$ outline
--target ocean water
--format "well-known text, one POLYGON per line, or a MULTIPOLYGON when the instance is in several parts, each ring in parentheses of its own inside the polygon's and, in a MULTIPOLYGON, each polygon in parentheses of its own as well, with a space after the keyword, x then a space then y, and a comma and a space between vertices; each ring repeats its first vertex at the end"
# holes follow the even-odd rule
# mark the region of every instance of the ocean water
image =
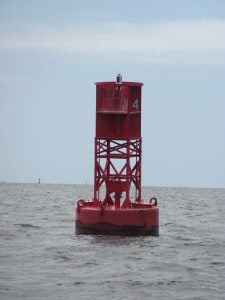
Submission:
POLYGON ((142 189, 143 198, 157 197, 160 211, 160 237, 127 237, 105 236, 76 236, 74 225, 74 210, 77 200, 82 198, 91 200, 93 187, 86 185, 11 184, 0 183, 0 296, 0 300, 19 299, 66 299, 127 299, 225 299, 225 189, 160 188, 146 187, 142 189))

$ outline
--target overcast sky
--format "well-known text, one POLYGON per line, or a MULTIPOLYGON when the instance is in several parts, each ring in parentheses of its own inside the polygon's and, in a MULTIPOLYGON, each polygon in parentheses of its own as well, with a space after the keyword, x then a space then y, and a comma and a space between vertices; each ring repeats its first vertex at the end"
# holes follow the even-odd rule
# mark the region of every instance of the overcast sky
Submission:
POLYGON ((53 0, 33 1, 0 0, 0 181, 11 182, 37 182, 39 177, 43 183, 83 183, 93 184, 94 164, 95 108, 95 81, 114 81, 117 73, 121 73, 124 81, 144 81, 142 103, 142 133, 143 141, 142 184, 150 186, 225 187, 225 0, 112 0, 82 0, 60 1, 53 0))

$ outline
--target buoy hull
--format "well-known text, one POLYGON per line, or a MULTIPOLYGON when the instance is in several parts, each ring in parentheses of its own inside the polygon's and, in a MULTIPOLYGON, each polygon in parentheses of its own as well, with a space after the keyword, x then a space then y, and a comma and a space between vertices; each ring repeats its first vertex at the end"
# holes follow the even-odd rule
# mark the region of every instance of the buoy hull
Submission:
POLYGON ((148 235, 155 236, 159 236, 159 211, 157 206, 154 206, 142 204, 135 204, 135 207, 127 208, 116 208, 110 205, 103 207, 99 206, 95 206, 91 203, 86 202, 83 207, 77 207, 76 212, 76 234, 97 234, 110 235, 143 236, 148 235))

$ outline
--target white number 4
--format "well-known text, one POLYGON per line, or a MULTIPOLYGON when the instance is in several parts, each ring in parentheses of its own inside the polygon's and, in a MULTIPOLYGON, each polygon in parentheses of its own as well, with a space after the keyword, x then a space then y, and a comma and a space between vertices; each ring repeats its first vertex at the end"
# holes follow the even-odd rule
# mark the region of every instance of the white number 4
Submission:
POLYGON ((137 111, 139 107, 138 99, 136 99, 133 104, 132 107, 136 109, 137 111))

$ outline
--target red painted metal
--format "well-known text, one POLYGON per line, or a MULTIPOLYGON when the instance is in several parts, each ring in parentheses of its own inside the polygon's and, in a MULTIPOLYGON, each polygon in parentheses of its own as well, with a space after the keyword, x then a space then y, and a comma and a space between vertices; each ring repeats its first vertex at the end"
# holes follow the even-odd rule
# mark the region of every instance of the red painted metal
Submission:
POLYGON ((156 199, 152 198, 147 203, 142 200, 141 193, 141 159, 142 149, 141 126, 141 90, 143 83, 135 82, 122 82, 122 76, 118 74, 116 82, 100 82, 96 83, 96 128, 95 143, 94 174, 94 196, 92 201, 79 200, 77 204, 76 213, 76 233, 102 234, 151 235, 158 236, 159 232, 158 227, 158 216, 159 212, 156 199))

